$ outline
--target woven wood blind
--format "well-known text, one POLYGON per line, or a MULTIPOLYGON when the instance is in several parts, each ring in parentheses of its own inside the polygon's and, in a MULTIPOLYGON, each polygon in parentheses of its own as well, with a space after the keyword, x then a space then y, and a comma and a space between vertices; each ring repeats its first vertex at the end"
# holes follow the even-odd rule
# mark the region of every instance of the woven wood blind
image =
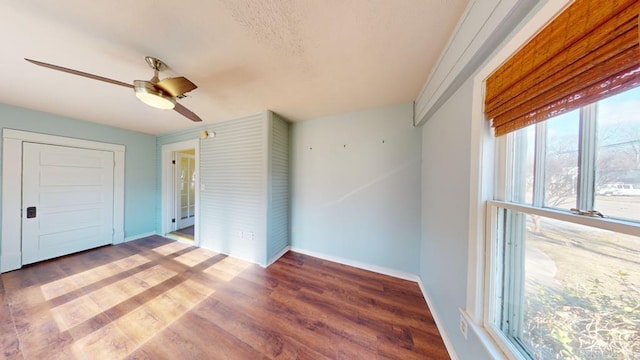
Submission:
POLYGON ((640 85, 640 61, 639 26, 640 0, 577 0, 540 32, 512 57, 489 77, 486 84, 485 113, 488 119, 493 119, 492 125, 499 136, 545 120, 640 85))

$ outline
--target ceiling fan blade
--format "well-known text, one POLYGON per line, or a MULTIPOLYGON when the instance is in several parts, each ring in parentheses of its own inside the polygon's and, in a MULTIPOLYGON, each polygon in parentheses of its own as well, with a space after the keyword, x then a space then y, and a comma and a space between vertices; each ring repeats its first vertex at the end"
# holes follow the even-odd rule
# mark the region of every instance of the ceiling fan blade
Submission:
POLYGON ((160 89, 174 97, 179 97, 190 91, 191 91, 197 88, 197 86, 189 80, 184 77, 175 77, 173 78, 166 78, 158 82, 155 86, 160 89))
POLYGON ((177 112, 191 120, 195 122, 200 122, 203 120, 202 119, 182 105, 178 103, 176 103, 174 109, 177 112))
POLYGON ((119 81, 96 75, 80 71, 59 66, 38 61, 30 59, 25 58, 25 60, 36 65, 68 73, 88 78, 105 82, 129 88, 133 88, 133 85, 119 81))

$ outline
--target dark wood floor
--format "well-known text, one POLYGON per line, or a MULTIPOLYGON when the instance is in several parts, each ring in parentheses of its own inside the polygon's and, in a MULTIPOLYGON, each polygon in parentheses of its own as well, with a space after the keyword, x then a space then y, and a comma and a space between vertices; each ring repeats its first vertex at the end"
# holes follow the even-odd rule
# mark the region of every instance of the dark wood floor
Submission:
POLYGON ((202 249, 155 236, 115 246, 109 246, 41 263, 1 275, 0 287, 0 347, 5 358, 47 359, 324 359, 449 359, 448 354, 417 284, 291 252, 267 269, 202 249))

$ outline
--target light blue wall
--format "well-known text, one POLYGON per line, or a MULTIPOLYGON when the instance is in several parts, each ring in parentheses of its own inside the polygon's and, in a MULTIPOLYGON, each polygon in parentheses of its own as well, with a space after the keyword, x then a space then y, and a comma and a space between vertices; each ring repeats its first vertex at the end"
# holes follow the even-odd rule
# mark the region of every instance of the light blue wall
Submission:
MULTIPOLYGON (((155 231, 156 183, 155 136, 101 125, 8 105, 0 104, 0 128, 6 128, 96 141, 126 145, 125 163, 125 218, 124 223, 125 237, 130 237, 155 231)), ((2 140, 0 136, 0 150, 2 140)))
POLYGON ((488 354, 482 348, 474 333, 469 331, 469 339, 465 340, 458 328, 460 316, 459 308, 466 308, 466 301, 470 197, 470 162, 472 81, 468 80, 426 123, 422 129, 423 138, 422 161, 422 232, 420 268, 420 276, 431 300, 431 305, 444 326, 447 335, 455 345, 457 355, 462 359, 489 359, 488 354))
POLYGON ((291 178, 292 248, 414 274, 418 273, 420 238, 420 166, 421 130, 412 126, 412 103, 398 105, 320 118, 308 121, 293 123, 291 129, 291 178))
MULTIPOLYGON (((479 155, 471 150, 474 77, 478 72, 525 21, 538 11, 541 2, 533 0, 511 0, 502 2, 483 0, 500 6, 511 7, 512 11, 502 11, 505 18, 500 21, 500 27, 496 32, 477 35, 478 31, 460 31, 470 36, 464 40, 481 42, 476 54, 469 54, 469 63, 460 65, 465 68, 462 79, 454 90, 447 89, 451 94, 439 102, 441 106, 429 112, 422 129, 422 233, 420 255, 420 277, 431 304, 431 310, 438 318, 441 332, 447 337, 459 358, 476 360, 491 359, 491 355, 470 325, 466 340, 459 329, 460 319, 460 309, 466 309, 467 295, 470 210, 472 203, 470 192, 471 185, 471 169, 476 165, 479 155)), ((477 13, 471 12, 469 24, 492 23, 480 18, 477 13)))

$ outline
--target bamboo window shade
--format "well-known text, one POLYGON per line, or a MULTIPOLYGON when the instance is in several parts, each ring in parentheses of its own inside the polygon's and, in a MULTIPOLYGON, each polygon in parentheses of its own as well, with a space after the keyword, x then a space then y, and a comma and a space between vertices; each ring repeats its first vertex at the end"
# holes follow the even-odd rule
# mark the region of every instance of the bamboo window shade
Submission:
POLYGON ((497 137, 597 101, 640 85, 640 63, 639 26, 640 0, 576 0, 490 76, 486 82, 485 111, 487 119, 491 120, 497 137))

